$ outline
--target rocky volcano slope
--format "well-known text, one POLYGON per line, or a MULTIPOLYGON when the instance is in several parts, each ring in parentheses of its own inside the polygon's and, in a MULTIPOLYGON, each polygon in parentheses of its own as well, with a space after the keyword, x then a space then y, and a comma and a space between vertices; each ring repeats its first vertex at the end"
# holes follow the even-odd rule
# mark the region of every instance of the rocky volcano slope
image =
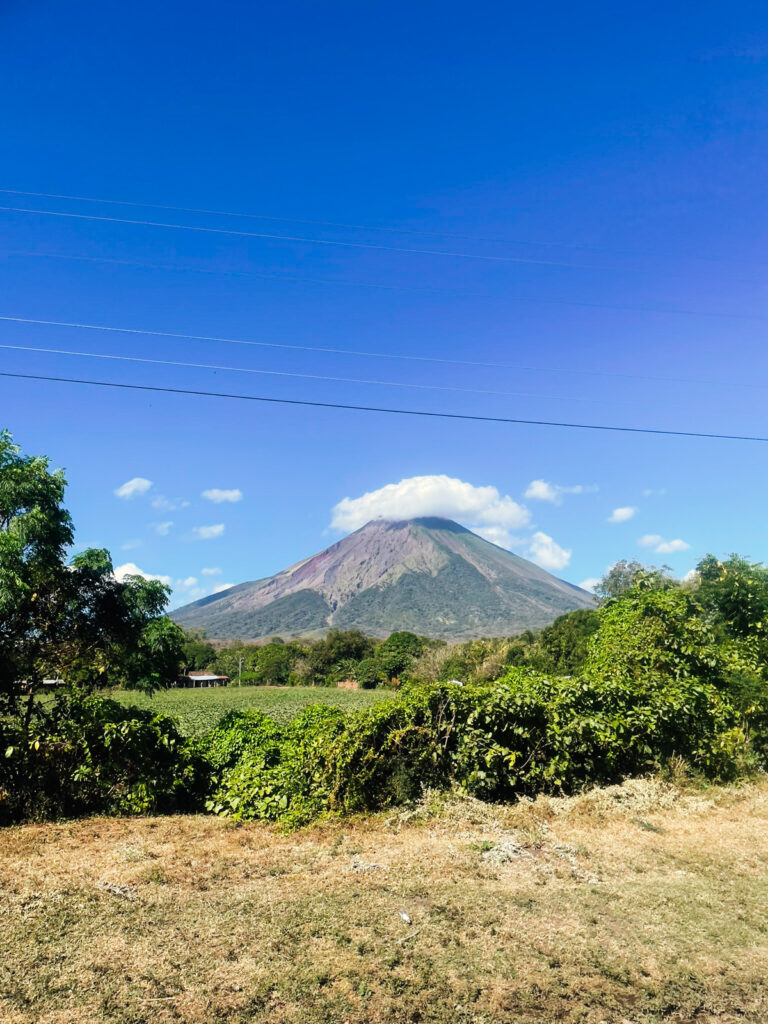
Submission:
POLYGON ((256 639, 278 634, 284 637, 321 634, 331 628, 357 628, 379 637, 401 629, 448 640, 507 635, 544 626, 566 611, 594 606, 594 597, 526 560, 487 541, 449 519, 423 518, 401 521, 376 520, 315 555, 267 579, 244 583, 176 610, 172 617, 185 628, 203 627, 210 637, 256 639))

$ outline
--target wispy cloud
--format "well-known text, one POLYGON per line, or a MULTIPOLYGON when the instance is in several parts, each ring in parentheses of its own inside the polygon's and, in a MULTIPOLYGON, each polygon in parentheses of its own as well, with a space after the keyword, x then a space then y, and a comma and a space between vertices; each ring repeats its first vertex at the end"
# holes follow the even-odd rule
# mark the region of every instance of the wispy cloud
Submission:
POLYGON ((174 511, 178 509, 188 507, 190 503, 186 500, 182 499, 169 499, 162 495, 157 495, 152 499, 151 504, 154 509, 166 511, 174 511))
POLYGON ((216 524, 212 525, 195 527, 192 531, 192 535, 195 539, 204 540, 217 538, 223 535, 225 531, 225 524, 216 524))
POLYGON ((595 587, 601 582, 601 578, 597 577, 590 577, 580 582, 578 585, 581 589, 591 592, 594 592, 595 587))
POLYGON ((223 574, 221 568, 215 567, 211 567, 207 568, 203 568, 200 573, 205 576, 214 576, 223 574))
POLYGON ((203 491, 201 496, 205 499, 217 504, 222 503, 235 503, 241 501, 243 496, 242 492, 238 489, 218 489, 214 488, 203 491))
POLYGON ((594 485, 578 485, 566 486, 554 484, 537 478, 529 484, 524 494, 525 499, 544 501, 560 505, 565 495, 575 495, 596 492, 598 488, 594 485))
POLYGON ((610 523, 622 523, 630 520, 635 516, 638 511, 636 507, 628 506, 615 508, 607 520, 610 523))
POLYGON ((138 477, 134 477, 121 485, 115 489, 114 494, 121 499, 129 499, 146 494, 152 486, 152 481, 145 478, 138 477))
POLYGON ((152 528, 157 535, 162 536, 167 536, 173 526, 173 521, 166 521, 152 524, 152 528))
POLYGON ((655 534, 647 534, 638 539, 638 546, 650 548, 657 554, 671 554, 689 550, 690 544, 679 538, 669 540, 665 540, 661 535, 655 534))

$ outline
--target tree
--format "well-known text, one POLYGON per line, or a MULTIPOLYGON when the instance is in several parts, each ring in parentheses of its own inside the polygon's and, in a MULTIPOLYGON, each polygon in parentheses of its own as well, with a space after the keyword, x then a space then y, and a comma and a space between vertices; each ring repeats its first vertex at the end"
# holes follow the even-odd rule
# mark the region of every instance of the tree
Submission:
POLYGON ((668 567, 664 566, 660 569, 649 568, 634 560, 630 561, 623 559, 616 562, 603 577, 595 588, 595 594, 600 598, 608 600, 619 597, 635 586, 641 576, 649 576, 659 585, 664 585, 669 581, 668 572, 668 567))
POLYGON ((417 635, 407 631, 398 631, 393 633, 377 647, 376 656, 381 668, 389 681, 400 676, 413 665, 415 658, 419 657, 423 651, 424 647, 423 641, 417 635))
POLYGON ((734 674, 751 669, 748 651, 735 644, 722 644, 693 594, 679 588, 644 586, 642 576, 639 583, 621 597, 606 604, 599 610, 599 627, 589 641, 588 654, 584 667, 586 673, 609 679, 623 678, 649 682, 663 677, 676 680, 690 678, 725 688, 734 674))
POLYGON ((589 639, 599 627, 599 613, 592 609, 579 609, 560 616, 549 626, 544 628, 539 635, 537 647, 532 654, 530 661, 532 667, 540 671, 561 674, 572 674, 578 671, 586 658, 589 639))
POLYGON ((187 671, 202 670, 211 666, 216 659, 216 652, 212 645, 208 643, 205 631, 201 629, 194 629, 186 632, 182 647, 182 662, 187 671))
POLYGON ((699 580, 697 599, 710 615, 714 623, 727 635, 742 638, 752 637, 763 640, 768 630, 768 570, 761 563, 752 563, 737 554, 730 555, 728 559, 722 562, 709 553, 698 563, 696 570, 699 580))
POLYGON ((0 719, 21 721, 21 734, 27 737, 34 716, 43 717, 49 712, 33 698, 46 678, 56 677, 83 688, 129 683, 150 690, 166 685, 178 669, 183 632, 162 615, 170 592, 163 584, 136 576, 117 581, 108 551, 89 549, 67 561, 67 550, 74 540, 72 521, 63 504, 66 483, 62 470, 50 471, 48 458, 23 455, 6 430, 0 433, 0 719))

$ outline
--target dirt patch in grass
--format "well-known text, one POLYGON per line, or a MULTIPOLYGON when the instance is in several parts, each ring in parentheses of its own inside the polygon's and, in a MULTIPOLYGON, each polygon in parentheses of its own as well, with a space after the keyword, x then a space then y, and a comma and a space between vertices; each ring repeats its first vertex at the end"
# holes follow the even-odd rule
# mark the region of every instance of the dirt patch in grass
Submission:
POLYGON ((417 1022, 619 1024, 748 1024, 768 1021, 768 784, 761 782, 740 788, 689 792, 652 779, 562 800, 544 799, 500 809, 466 799, 428 795, 419 807, 385 817, 336 822, 287 836, 259 823, 236 825, 215 818, 98 819, 58 825, 18 827, 0 833, 0 1019, 5 1024, 257 1024, 408 1024, 417 1022))

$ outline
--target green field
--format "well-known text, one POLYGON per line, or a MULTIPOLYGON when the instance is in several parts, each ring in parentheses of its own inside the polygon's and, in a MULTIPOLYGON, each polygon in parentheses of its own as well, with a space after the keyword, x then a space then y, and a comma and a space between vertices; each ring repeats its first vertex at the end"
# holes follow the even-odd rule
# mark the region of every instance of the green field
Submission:
POLYGON ((321 704, 350 709, 368 707, 392 697, 392 690, 347 690, 334 688, 237 686, 231 687, 188 689, 172 689, 149 696, 135 691, 117 690, 110 695, 122 703, 150 709, 177 719, 183 732, 188 735, 197 735, 211 728, 229 711, 256 708, 278 721, 287 721, 311 704, 321 704))

